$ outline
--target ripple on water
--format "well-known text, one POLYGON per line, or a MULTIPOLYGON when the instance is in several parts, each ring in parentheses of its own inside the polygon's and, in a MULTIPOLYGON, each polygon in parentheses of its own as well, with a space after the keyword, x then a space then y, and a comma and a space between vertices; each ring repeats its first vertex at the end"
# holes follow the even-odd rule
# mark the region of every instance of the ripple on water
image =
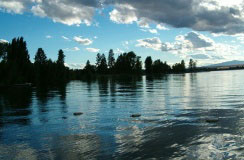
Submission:
POLYGON ((123 79, 110 77, 91 81, 72 81, 64 87, 51 89, 42 89, 14 90, 0 91, 0 159, 238 159, 244 159, 244 87, 243 83, 244 71, 231 71, 185 74, 172 74, 159 77, 144 77, 123 79), (212 117, 218 119, 217 123, 206 123, 206 119, 212 117), (83 112, 83 116, 74 116, 73 112, 83 112), (140 117, 132 118, 131 114, 140 114, 140 117))

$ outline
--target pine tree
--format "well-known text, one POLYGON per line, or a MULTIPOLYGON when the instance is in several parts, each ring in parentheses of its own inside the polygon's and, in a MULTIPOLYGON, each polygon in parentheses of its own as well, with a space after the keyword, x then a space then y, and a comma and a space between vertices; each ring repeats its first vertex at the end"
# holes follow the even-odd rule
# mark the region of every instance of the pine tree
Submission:
POLYGON ((145 61, 145 68, 147 73, 152 73, 152 62, 153 64, 151 56, 148 56, 145 61))
POLYGON ((96 65, 98 74, 99 73, 106 73, 107 71, 107 63, 106 58, 104 54, 101 55, 99 52, 97 55, 97 60, 96 65))
POLYGON ((60 49, 58 53, 58 57, 57 64, 65 65, 64 64, 64 60, 65 56, 63 50, 60 49))
POLYGON ((114 54, 112 49, 110 49, 108 57, 108 67, 110 70, 114 68, 115 62, 114 54))
POLYGON ((35 64, 41 64, 41 65, 46 63, 47 59, 47 58, 43 49, 42 48, 38 48, 38 50, 35 56, 34 61, 35 59, 35 64))
POLYGON ((6 58, 7 50, 9 44, 7 43, 0 43, 0 61, 2 57, 3 60, 6 58))

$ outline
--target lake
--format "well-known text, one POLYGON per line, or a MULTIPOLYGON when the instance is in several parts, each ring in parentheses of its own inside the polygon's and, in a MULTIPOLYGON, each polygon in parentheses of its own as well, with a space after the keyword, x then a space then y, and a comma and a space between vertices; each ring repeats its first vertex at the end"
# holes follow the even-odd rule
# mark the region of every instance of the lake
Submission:
POLYGON ((26 159, 30 160, 63 159, 138 159, 217 159, 243 159, 244 153, 244 70, 225 71, 179 74, 173 74, 156 77, 145 76, 137 77, 125 77, 101 78, 92 81, 72 81, 63 86, 49 89, 45 88, 12 87, 0 90, 0 159, 26 159), (212 124, 205 121, 210 118, 219 119, 212 124), (131 117, 132 114, 141 114, 141 117, 131 117), (84 113, 78 116, 72 115, 76 112, 84 113))

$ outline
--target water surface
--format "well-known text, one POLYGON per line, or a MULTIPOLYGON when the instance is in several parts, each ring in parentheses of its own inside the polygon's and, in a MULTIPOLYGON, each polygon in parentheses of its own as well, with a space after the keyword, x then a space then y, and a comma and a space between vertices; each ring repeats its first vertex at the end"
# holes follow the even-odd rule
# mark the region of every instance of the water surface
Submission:
POLYGON ((244 155, 244 71, 239 71, 227 71, 181 74, 174 74, 158 77, 126 77, 102 78, 92 81, 73 81, 63 86, 51 89, 41 88, 26 88, 18 87, 0 90, 0 159, 44 159, 125 159, 243 159, 244 155), (218 118, 218 123, 208 123, 204 120, 209 117, 218 118), (84 112, 82 116, 74 116, 73 112, 84 112), (140 118, 132 118, 130 114, 141 114, 140 118))

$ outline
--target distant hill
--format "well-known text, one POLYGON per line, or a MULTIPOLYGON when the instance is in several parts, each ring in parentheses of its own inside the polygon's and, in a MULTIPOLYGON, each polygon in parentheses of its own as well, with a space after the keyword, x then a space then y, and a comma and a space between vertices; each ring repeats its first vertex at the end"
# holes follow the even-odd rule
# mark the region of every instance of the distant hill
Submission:
POLYGON ((212 67, 210 68, 216 67, 220 67, 235 66, 244 65, 244 61, 232 60, 234 61, 228 61, 216 64, 209 65, 207 66, 203 66, 206 67, 212 67))

